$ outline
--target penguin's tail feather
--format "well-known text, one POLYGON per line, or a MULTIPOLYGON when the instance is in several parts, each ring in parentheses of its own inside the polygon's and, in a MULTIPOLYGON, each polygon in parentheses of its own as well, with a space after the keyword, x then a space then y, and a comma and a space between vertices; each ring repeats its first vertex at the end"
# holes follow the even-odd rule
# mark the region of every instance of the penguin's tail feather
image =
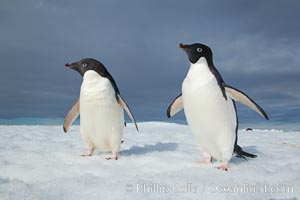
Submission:
POLYGON ((236 157, 243 158, 246 160, 248 159, 246 157, 254 158, 258 156, 254 154, 253 154, 243 151, 243 149, 238 145, 236 145, 236 147, 234 151, 235 154, 236 152, 236 157))

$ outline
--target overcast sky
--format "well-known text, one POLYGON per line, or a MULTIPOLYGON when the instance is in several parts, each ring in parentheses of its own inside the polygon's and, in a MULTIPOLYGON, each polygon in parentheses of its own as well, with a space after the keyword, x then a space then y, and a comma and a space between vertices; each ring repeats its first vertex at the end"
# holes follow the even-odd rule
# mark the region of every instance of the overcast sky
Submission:
MULTIPOLYGON (((258 102, 269 114, 272 120, 287 120, 299 122, 300 106, 300 25, 300 0, 251 1, 241 0, 232 1, 212 0, 207 1, 195 0, 178 1, 164 0, 111 0, 107 1, 101 0, 26 0, 0 0, 0 54, 1 62, 0 85, 0 118, 31 117, 63 117, 79 95, 80 86, 82 79, 79 74, 64 67, 65 63, 79 60, 86 57, 92 57, 102 62, 113 75, 122 94, 139 121, 165 119, 167 106, 181 92, 181 84, 188 70, 189 65, 186 55, 178 47, 178 43, 204 43, 212 48, 214 55, 214 63, 221 73, 226 83, 242 90, 258 102)), ((242 117, 253 116, 261 118, 245 107, 241 107, 240 112, 242 117)))

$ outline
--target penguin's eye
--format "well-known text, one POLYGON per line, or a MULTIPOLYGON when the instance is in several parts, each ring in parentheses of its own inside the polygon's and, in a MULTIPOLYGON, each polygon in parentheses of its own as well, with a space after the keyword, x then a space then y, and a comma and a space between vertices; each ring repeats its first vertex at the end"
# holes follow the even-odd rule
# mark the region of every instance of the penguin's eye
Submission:
POLYGON ((82 66, 83 67, 85 68, 87 65, 86 63, 83 63, 82 66))
POLYGON ((197 52, 201 53, 202 52, 202 48, 197 48, 197 50, 196 48, 197 52))

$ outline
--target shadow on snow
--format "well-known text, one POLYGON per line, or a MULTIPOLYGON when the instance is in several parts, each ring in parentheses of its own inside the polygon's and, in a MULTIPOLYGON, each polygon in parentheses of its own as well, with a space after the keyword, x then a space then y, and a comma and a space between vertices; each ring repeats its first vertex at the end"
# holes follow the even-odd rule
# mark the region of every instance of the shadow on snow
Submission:
POLYGON ((140 155, 141 155, 153 152, 159 152, 170 151, 174 151, 177 149, 178 145, 178 143, 174 143, 170 142, 169 143, 165 143, 157 142, 159 143, 148 145, 143 146, 145 147, 133 146, 130 149, 121 151, 120 154, 123 156, 140 155))

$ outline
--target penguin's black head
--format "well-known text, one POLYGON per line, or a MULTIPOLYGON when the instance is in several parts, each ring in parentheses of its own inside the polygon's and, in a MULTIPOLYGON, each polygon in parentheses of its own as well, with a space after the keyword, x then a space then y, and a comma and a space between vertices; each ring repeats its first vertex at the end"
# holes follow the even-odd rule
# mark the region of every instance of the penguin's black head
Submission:
POLYGON ((65 66, 78 72, 83 76, 85 72, 89 70, 93 70, 97 72, 100 76, 106 77, 108 72, 102 63, 94 59, 90 58, 86 58, 77 62, 71 63, 69 63, 65 64, 65 66))
POLYGON ((211 61, 212 61, 212 53, 211 49, 207 46, 203 44, 199 43, 189 44, 191 45, 185 44, 180 43, 179 46, 179 47, 185 51, 188 56, 190 62, 194 64, 202 57, 205 57, 208 62, 211 61))

